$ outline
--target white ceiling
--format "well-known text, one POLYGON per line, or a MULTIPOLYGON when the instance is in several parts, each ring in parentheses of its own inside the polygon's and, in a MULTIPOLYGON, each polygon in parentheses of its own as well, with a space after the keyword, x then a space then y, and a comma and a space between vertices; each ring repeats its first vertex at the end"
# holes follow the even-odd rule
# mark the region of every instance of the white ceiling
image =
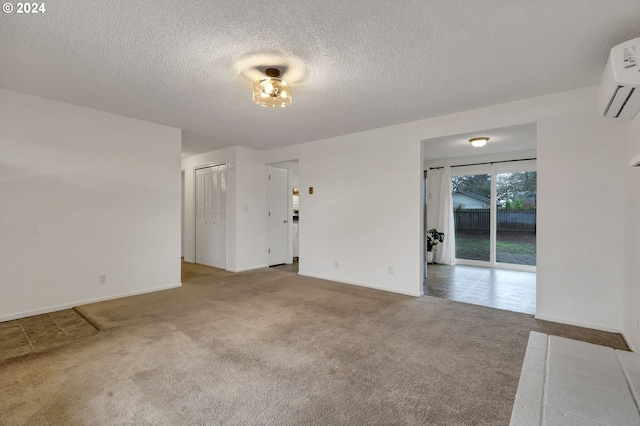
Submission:
POLYGON ((535 151, 537 147, 537 127, 535 122, 520 125, 491 129, 480 130, 469 133, 460 134, 424 140, 424 161, 431 161, 435 160, 500 154, 510 152, 535 151), (469 140, 474 137, 490 137, 489 141, 485 146, 477 148, 472 146, 469 140))
POLYGON ((183 128, 183 156, 235 145, 261 149, 280 147, 599 83, 610 47, 640 34, 640 2, 636 0, 483 0, 384 0, 285 0, 276 2, 203 0, 104 0, 98 1, 46 0, 46 13, 36 15, 0 14, 0 87, 183 128), (284 77, 293 84, 293 105, 284 109, 267 109, 251 102, 251 82, 268 65, 284 68, 284 77))

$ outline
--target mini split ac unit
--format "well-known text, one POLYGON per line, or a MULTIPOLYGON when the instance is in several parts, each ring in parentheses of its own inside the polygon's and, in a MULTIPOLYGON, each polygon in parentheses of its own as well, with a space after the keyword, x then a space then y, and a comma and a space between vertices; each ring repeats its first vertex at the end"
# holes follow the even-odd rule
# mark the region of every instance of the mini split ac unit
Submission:
POLYGON ((638 61, 640 57, 640 37, 612 47, 607 63, 600 88, 598 101, 600 113, 606 117, 633 119, 640 109, 640 65, 638 61))

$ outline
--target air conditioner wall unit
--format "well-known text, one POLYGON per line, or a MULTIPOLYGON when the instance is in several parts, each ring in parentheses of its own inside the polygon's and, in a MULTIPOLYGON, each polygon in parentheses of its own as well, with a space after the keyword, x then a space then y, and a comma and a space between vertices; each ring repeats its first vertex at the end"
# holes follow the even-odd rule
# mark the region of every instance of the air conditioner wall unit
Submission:
POLYGON ((598 96, 599 112, 606 117, 633 119, 640 109, 640 37, 614 46, 611 50, 603 76, 598 96))

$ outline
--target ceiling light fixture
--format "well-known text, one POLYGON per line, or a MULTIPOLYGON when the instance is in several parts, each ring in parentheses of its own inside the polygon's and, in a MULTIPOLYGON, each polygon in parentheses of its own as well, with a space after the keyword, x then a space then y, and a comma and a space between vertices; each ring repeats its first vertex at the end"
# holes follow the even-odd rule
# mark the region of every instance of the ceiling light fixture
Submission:
POLYGON ((292 102, 292 97, 291 86, 285 81, 279 78, 280 74, 280 70, 273 68, 267 68, 264 73, 269 77, 267 78, 255 81, 253 85, 253 100, 256 104, 267 107, 288 107, 292 102))
POLYGON ((476 137, 469 139, 469 141, 473 147, 483 147, 488 142, 489 138, 487 137, 476 137))

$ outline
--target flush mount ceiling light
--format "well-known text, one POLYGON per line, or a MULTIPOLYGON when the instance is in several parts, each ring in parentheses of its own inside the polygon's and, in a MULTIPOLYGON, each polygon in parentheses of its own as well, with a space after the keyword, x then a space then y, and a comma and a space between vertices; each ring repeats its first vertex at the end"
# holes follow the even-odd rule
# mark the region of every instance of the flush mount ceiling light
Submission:
POLYGON ((292 97, 291 86, 285 81, 279 78, 280 74, 280 70, 273 68, 269 68, 264 71, 268 78, 255 81, 253 85, 253 100, 256 104, 267 107, 288 107, 292 102, 292 97))
POLYGON ((469 141, 473 147, 483 147, 488 142, 489 138, 487 137, 477 137, 469 139, 469 141))

